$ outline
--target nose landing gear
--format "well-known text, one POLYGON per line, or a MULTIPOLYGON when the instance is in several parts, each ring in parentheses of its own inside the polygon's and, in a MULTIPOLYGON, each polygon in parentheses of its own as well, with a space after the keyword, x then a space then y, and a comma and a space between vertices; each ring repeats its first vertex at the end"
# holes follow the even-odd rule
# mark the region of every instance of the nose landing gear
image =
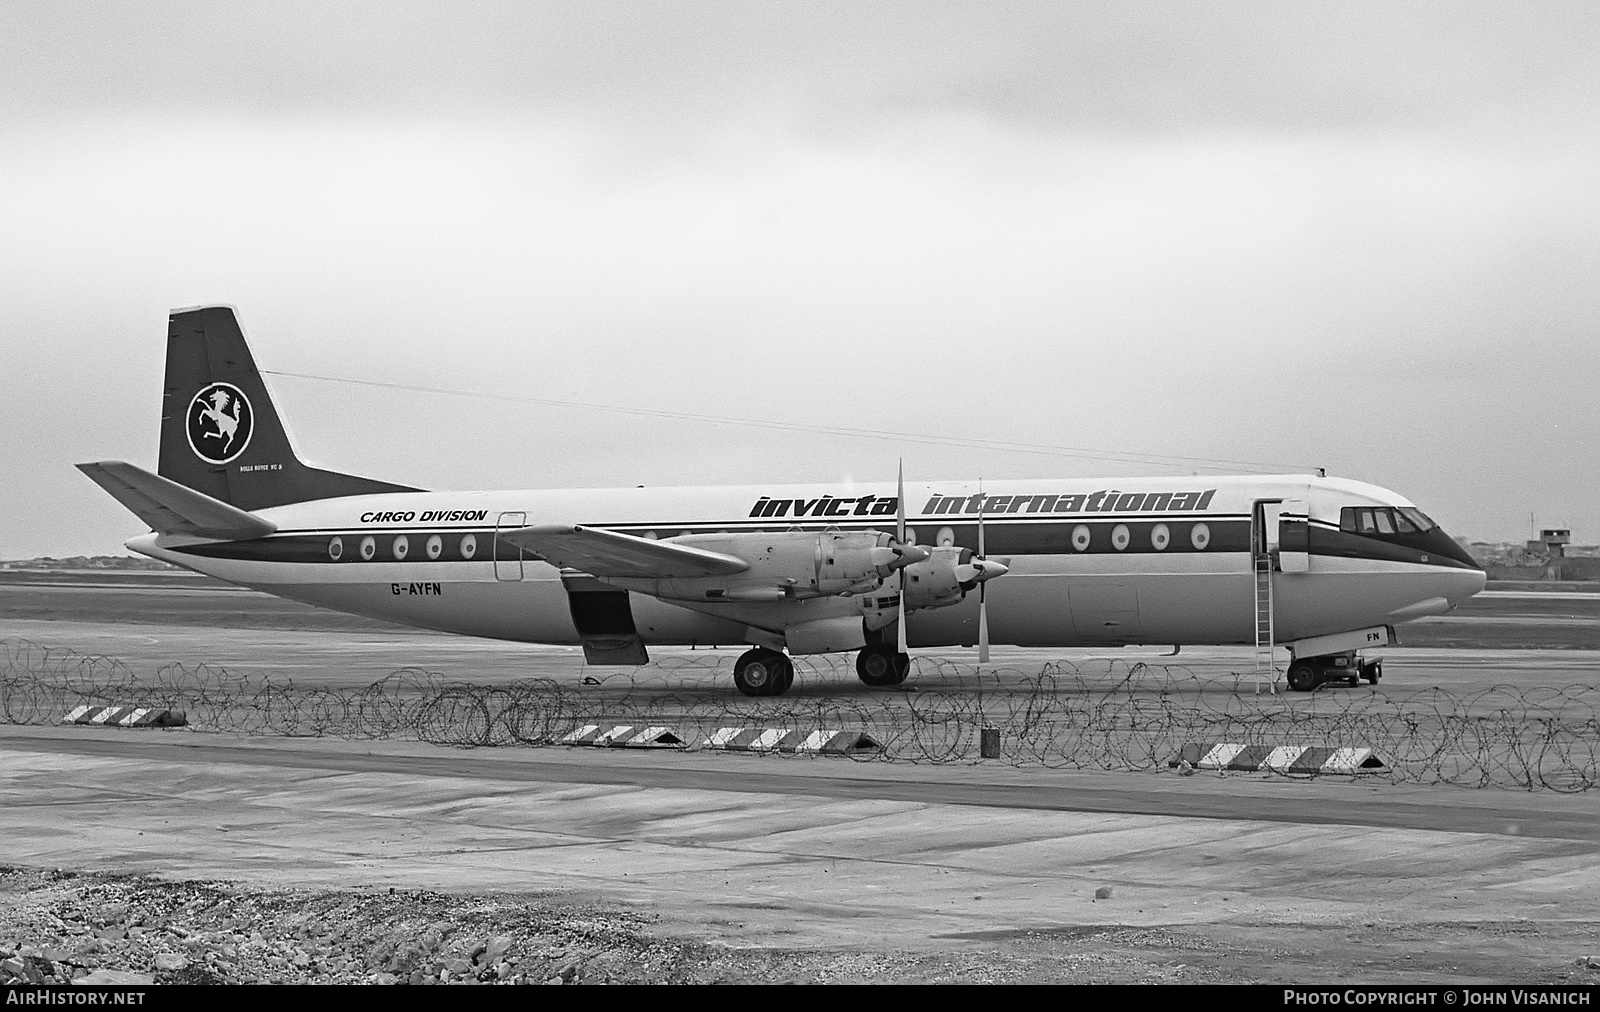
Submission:
POLYGON ((1353 651, 1345 654, 1311 657, 1296 660, 1287 671, 1287 680, 1290 688, 1296 691, 1312 691, 1328 681, 1343 681, 1350 686, 1355 686, 1363 679, 1375 686, 1382 675, 1382 659, 1362 661, 1353 651))

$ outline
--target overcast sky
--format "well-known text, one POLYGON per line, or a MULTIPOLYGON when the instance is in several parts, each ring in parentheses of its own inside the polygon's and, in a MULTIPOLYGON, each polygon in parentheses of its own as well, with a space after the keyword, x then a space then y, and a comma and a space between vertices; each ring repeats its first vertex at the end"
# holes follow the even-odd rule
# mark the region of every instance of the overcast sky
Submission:
POLYGON ((104 458, 155 467, 166 312, 195 304, 233 303, 264 369, 731 417, 1095 449, 1102 457, 1007 452, 689 421, 277 377, 272 381, 303 457, 323 465, 435 489, 891 480, 899 456, 916 479, 1226 472, 1229 459, 1347 476, 1398 489, 1456 534, 1493 540, 1526 538, 1529 516, 1600 542, 1600 99, 1600 5, 1575 4, 1341 3, 397 3, 0 4, 0 558, 114 553, 144 526, 70 466, 104 458), (1195 459, 1156 466, 1127 460, 1136 453, 1195 459))

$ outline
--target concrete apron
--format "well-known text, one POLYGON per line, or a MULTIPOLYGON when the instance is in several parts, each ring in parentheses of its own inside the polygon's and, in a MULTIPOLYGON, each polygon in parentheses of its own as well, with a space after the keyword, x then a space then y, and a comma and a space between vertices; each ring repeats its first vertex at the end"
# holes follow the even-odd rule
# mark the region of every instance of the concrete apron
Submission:
MULTIPOLYGON (((506 775, 523 750, 464 751, 401 743, 243 739, 175 732, 163 739, 193 745, 180 756, 81 755, 46 748, 50 737, 87 734, 131 744, 163 732, 0 727, 0 784, 5 814, 0 860, 15 864, 228 880, 264 886, 560 893, 660 916, 659 930, 735 944, 903 950, 949 948, 970 937, 1095 925, 1219 924, 1224 925, 1600 920, 1600 865, 1596 840, 1520 834, 1514 823, 1488 832, 1068 811, 839 796, 836 790, 740 790, 744 774, 761 769, 960 785, 977 767, 923 767, 817 759, 696 755, 668 759, 537 750, 579 764, 677 763, 726 773, 726 789, 622 783, 538 782, 506 775), (218 759, 204 746, 212 739, 276 758, 305 748, 384 758, 391 769, 355 771, 218 759), (406 771, 406 757, 451 767, 451 776, 406 771)), ((981 774, 1027 782, 1030 776, 1213 794, 1220 815, 1235 792, 1265 789, 1264 777, 1057 773, 989 766, 981 774)), ((1443 813, 1490 793, 1517 802, 1519 792, 1387 786, 1443 813)), ((1310 818, 1327 783, 1271 783, 1310 818)), ((1537 803, 1551 810, 1584 811, 1593 799, 1546 794, 1537 803)))

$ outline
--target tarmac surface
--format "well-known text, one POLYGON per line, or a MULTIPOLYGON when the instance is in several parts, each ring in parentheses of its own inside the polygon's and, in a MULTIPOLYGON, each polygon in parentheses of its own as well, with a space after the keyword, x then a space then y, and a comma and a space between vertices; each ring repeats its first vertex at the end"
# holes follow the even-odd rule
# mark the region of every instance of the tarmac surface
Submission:
MULTIPOLYGON (((300 887, 423 887, 455 891, 552 891, 658 915, 660 931, 732 945, 870 951, 935 951, 1015 942, 1100 926, 1182 926, 1235 953, 1236 979, 1557 979, 1600 945, 1600 805, 1587 793, 1397 784, 1358 778, 1291 779, 1268 774, 1067 772, 989 762, 931 765, 824 758, 546 748, 448 749, 415 742, 245 737, 190 731, 33 726, 0 726, 0 862, 300 887)), ((230 629, 141 620, 134 588, 52 588, 47 618, 13 588, 0 595, 0 638, 121 658, 136 673, 176 661, 319 684, 362 685, 401 667, 423 667, 477 683, 541 676, 581 686, 586 672, 574 651, 462 639, 380 626, 282 629, 249 617, 230 629), (91 600, 115 593, 121 615, 109 621, 91 600)), ((1334 691, 1356 693, 1440 686, 1460 695, 1507 684, 1524 689, 1600 684, 1600 651, 1481 647, 1388 649, 1383 684, 1334 691)), ((997 664, 1024 667, 1055 657, 1095 672, 1138 663, 1180 665, 1209 692, 1239 692, 1249 650, 1185 650, 1171 659, 1152 649, 1093 654, 996 650, 997 664)), ((734 652, 681 652, 679 690, 711 691, 734 652)), ((1526 618, 1520 597, 1484 601, 1489 641, 1526 618)), ((848 677, 821 673, 795 692, 870 692, 848 677)), ((1531 635, 1561 638, 1563 623, 1530 621, 1531 635)))
POLYGON ((653 912, 668 931, 747 945, 915 948, 947 944, 966 935, 1052 931, 1084 925, 1474 923, 1522 920, 1600 923, 1600 870, 1591 797, 1235 776, 1064 773, 986 766, 947 768, 749 756, 447 750, 415 744, 261 738, 229 743, 201 733, 8 727, 0 730, 7 829, 0 853, 6 862, 296 886, 397 886, 470 891, 565 891, 653 912))

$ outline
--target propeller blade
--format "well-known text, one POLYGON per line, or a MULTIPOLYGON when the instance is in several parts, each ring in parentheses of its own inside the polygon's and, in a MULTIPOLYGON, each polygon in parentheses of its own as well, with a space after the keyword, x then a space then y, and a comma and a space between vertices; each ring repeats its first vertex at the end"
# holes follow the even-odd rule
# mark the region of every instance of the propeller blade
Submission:
POLYGON ((900 583, 900 591, 897 608, 897 649, 899 653, 904 654, 908 653, 905 604, 905 582, 904 571, 900 570, 897 575, 900 583))
MULTIPOLYGON (((897 607, 897 649, 900 654, 908 653, 906 626, 905 595, 906 588, 904 570, 900 569, 897 574, 900 584, 897 607)), ((899 463, 897 483, 897 539, 903 546, 906 538, 905 499, 902 457, 899 463)))
MULTIPOLYGON (((989 634, 987 619, 986 588, 987 576, 978 582, 979 599, 978 660, 980 664, 989 662, 990 651, 989 634)), ((986 511, 986 501, 981 501, 978 516, 978 559, 983 560, 986 554, 984 515, 986 511)), ((978 492, 982 493, 982 482, 980 478, 978 492)), ((980 567, 980 573, 984 571, 980 567)))
POLYGON ((897 483, 897 490, 896 537, 899 542, 904 544, 906 536, 905 503, 903 469, 903 458, 899 463, 897 483))
MULTIPOLYGON (((986 501, 981 500, 978 515, 978 547, 977 554, 980 559, 986 557, 985 542, 984 514, 986 510, 986 501)), ((982 481, 980 477, 979 484, 979 495, 982 496, 982 481)))
POLYGON ((989 661, 990 654, 989 647, 990 647, 984 584, 979 583, 979 592, 978 662, 981 664, 989 661))

